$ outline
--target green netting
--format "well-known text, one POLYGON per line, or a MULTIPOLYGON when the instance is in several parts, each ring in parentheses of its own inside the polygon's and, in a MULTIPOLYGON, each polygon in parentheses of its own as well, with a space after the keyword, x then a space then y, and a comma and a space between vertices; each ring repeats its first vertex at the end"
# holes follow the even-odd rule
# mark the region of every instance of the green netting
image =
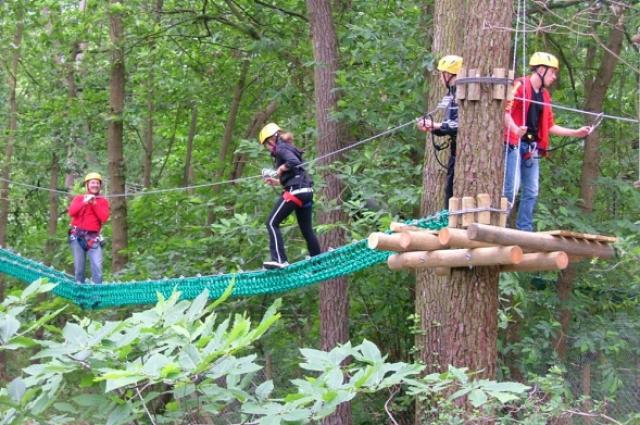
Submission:
MULTIPOLYGON (((99 285, 77 283, 72 276, 54 269, 5 249, 0 249, 0 272, 29 283, 41 278, 46 278, 57 285, 53 291, 57 295, 65 298, 84 308, 102 308, 138 304, 152 304, 157 302, 157 292, 168 298, 175 288, 180 291, 182 299, 192 299, 199 295, 205 288, 209 290, 211 299, 219 297, 233 280, 234 284, 233 296, 237 297, 284 292, 353 273, 386 261, 391 252, 368 249, 366 240, 361 240, 293 264, 282 270, 265 270, 228 274, 156 280, 136 281, 121 283, 110 282, 99 285)), ((406 224, 436 230, 447 226, 448 216, 446 209, 426 218, 407 221, 406 224)))

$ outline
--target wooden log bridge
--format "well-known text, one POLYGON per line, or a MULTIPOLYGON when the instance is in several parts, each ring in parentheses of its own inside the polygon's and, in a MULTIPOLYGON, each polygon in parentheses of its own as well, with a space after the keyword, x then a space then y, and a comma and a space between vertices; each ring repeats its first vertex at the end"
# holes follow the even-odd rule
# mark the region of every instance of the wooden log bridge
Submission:
POLYGON ((368 248, 397 252, 388 258, 388 267, 393 270, 404 269, 434 268, 437 275, 447 275, 451 268, 489 266, 498 266, 502 272, 516 272, 549 271, 566 269, 570 262, 580 261, 585 258, 611 258, 616 254, 611 244, 617 241, 614 237, 586 234, 563 230, 558 230, 547 232, 528 232, 505 228, 506 220, 506 200, 502 197, 499 208, 491 208, 490 196, 481 194, 476 197, 452 198, 450 202, 449 227, 435 231, 394 223, 390 226, 393 233, 373 233, 368 237, 368 248), (491 222, 499 224, 499 226, 488 224, 491 222))

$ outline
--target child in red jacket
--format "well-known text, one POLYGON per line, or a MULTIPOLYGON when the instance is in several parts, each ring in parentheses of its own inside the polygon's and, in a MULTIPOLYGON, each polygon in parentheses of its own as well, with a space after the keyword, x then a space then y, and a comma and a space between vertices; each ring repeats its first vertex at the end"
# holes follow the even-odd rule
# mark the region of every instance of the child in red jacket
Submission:
POLYGON ((86 194, 75 196, 68 211, 72 219, 69 234, 69 242, 74 258, 74 273, 76 281, 80 283, 85 283, 85 267, 87 254, 89 258, 93 283, 102 283, 102 252, 103 240, 100 233, 103 224, 108 220, 110 213, 110 206, 108 200, 100 195, 102 183, 102 178, 100 174, 93 172, 86 175, 84 181, 86 194))

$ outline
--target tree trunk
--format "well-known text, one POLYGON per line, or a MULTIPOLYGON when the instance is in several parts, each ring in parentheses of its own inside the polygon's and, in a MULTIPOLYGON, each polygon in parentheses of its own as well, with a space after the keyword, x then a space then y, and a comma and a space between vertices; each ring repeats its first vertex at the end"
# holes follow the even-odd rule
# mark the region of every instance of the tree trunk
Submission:
MULTIPOLYGON (((243 95, 246 82, 246 78, 250 63, 248 60, 243 60, 238 81, 236 85, 227 121, 225 125, 225 129, 218 159, 218 166, 213 181, 216 182, 221 180, 224 174, 228 149, 231 144, 233 136, 233 131, 237 117, 240 104, 243 95)), ((215 219, 213 208, 209 208, 207 218, 207 228, 213 223, 215 219)), ((220 184, 212 187, 214 197, 220 191, 220 184)))
MULTIPOLYGON (((432 268, 418 270, 416 274, 415 309, 424 330, 416 335, 416 345, 420 351, 420 358, 427 367, 426 373, 440 372, 442 369, 439 361, 440 343, 443 339, 444 329, 437 324, 443 323, 448 314, 448 303, 438 301, 451 299, 451 287, 447 285, 448 278, 436 275, 432 268)), ((431 52, 437 60, 446 54, 462 54, 463 29, 458 18, 464 15, 464 0, 439 0, 434 3, 433 12, 433 30, 431 52)), ((436 153, 431 144, 431 135, 427 134, 426 139, 423 178, 423 194, 421 204, 421 216, 431 214, 442 209, 444 205, 444 191, 446 172, 438 163, 435 157, 436 153)), ((428 74, 428 93, 427 110, 432 110, 446 92, 441 82, 437 72, 428 74)), ((449 150, 440 153, 444 162, 448 161, 449 150)), ((415 410, 418 416, 416 422, 419 423, 420 407, 415 410)))
MULTIPOLYGON (((245 139, 254 139, 257 135, 261 127, 265 125, 267 121, 278 107, 276 100, 270 102, 266 109, 263 111, 258 111, 254 116, 245 134, 245 139)), ((236 179, 241 177, 243 173, 245 163, 246 163, 246 154, 235 154, 233 160, 233 168, 229 179, 236 179)))
MULTIPOLYGON (((19 5, 16 9, 16 24, 13 42, 11 60, 9 65, 8 80, 8 107, 9 111, 4 163, 2 170, 2 180, 0 183, 0 246, 5 247, 7 242, 7 237, 9 209, 9 180, 11 176, 11 165, 16 134, 17 126, 17 102, 16 98, 17 80, 17 74, 24 26, 22 9, 19 5)), ((3 380, 6 374, 6 357, 4 352, 0 352, 0 380, 3 380)), ((0 278, 0 300, 4 299, 5 282, 4 278, 0 278)))
MULTIPOLYGON (((154 38, 149 38, 149 46, 151 53, 151 60, 149 74, 146 82, 147 86, 147 114, 144 135, 144 149, 143 172, 143 186, 148 189, 151 185, 151 178, 154 147, 153 138, 153 132, 154 122, 153 117, 154 113, 155 83, 155 63, 153 53, 155 49, 156 45, 154 38)), ((157 26, 159 23, 163 4, 163 0, 157 0, 154 12, 154 20, 157 26)))
MULTIPOLYGON (((472 269, 453 269, 448 283, 433 293, 432 305, 448 305, 439 323, 422 323, 425 329, 432 327, 439 333, 428 339, 428 353, 438 353, 429 357, 431 368, 434 364, 443 370, 449 365, 469 367, 473 371, 480 371, 480 377, 495 378, 497 350, 498 283, 499 272, 497 267, 477 267, 472 269)), ((454 196, 475 196, 479 193, 489 193, 495 205, 501 195, 503 165, 502 144, 495 141, 502 139, 504 110, 503 102, 491 99, 491 88, 483 86, 480 101, 460 100, 460 123, 457 144, 457 158, 454 185, 454 196)), ((488 29, 486 24, 491 23, 494 28, 511 27, 512 2, 489 0, 481 0, 468 4, 464 26, 465 35, 462 55, 467 69, 476 68, 483 75, 488 75, 495 67, 508 68, 510 35, 498 29, 488 29)))
MULTIPOLYGON (((185 164, 183 172, 183 186, 190 186, 193 180, 192 156, 193 150, 193 142, 196 134, 197 128, 197 124, 198 106, 196 101, 193 101, 191 107, 191 117, 188 136, 187 143, 186 151, 185 164)), ((176 126, 177 124, 177 118, 176 120, 176 126)), ((174 135, 175 137, 175 130, 174 135)))
MULTIPOLYGON (((125 194, 125 176, 123 154, 123 117, 125 93, 125 67, 124 38, 122 18, 119 12, 109 12, 110 26, 110 40, 112 45, 111 52, 112 53, 110 75, 110 99, 109 103, 110 109, 110 116, 108 122, 108 149, 109 176, 112 193, 125 194)), ((112 270, 116 272, 122 269, 127 263, 127 256, 120 251, 127 248, 127 220, 126 197, 120 196, 111 199, 112 241, 112 270)), ((110 4, 120 4, 121 0, 110 0, 110 4)))
MULTIPOLYGON (((603 110, 604 101, 618 61, 617 57, 620 53, 624 37, 623 16, 621 11, 619 15, 612 15, 609 21, 611 28, 607 45, 608 50, 614 54, 604 50, 598 71, 588 85, 590 89, 586 92, 588 96, 585 105, 586 110, 598 112, 603 110)), ((582 201, 582 208, 584 212, 589 213, 593 210, 596 191, 595 183, 599 174, 599 132, 596 128, 586 139, 580 186, 580 197, 582 201)), ((560 306, 559 314, 561 327, 560 332, 555 338, 554 345, 559 358, 565 362, 568 349, 567 344, 567 336, 569 336, 572 311, 568 306, 572 293, 573 282, 577 273, 575 266, 570 264, 567 269, 560 273, 557 283, 560 306)))
POLYGON ((49 188, 51 190, 49 193, 49 206, 48 229, 47 233, 48 237, 45 247, 45 256, 47 264, 51 264, 58 247, 56 241, 58 218, 58 193, 54 192, 58 187, 59 174, 60 170, 58 154, 54 150, 51 160, 51 174, 49 188))
MULTIPOLYGON (((312 37, 315 64, 314 73, 314 90, 316 103, 317 139, 317 155, 321 156, 340 148, 340 127, 338 122, 330 118, 330 113, 337 109, 338 97, 335 76, 338 69, 338 47, 329 0, 307 0, 307 7, 312 37)), ((321 348, 327 351, 349 339, 348 328, 348 287, 346 278, 338 278, 320 284, 320 328, 321 348)), ((324 175, 325 183, 321 195, 327 202, 336 202, 336 206, 330 210, 319 214, 319 223, 324 224, 337 224, 346 222, 346 216, 340 208, 340 195, 344 186, 337 176, 327 173, 324 175)), ((351 425, 351 403, 342 403, 335 413, 323 420, 324 425, 351 425)), ((337 227, 321 236, 322 250, 343 245, 346 241, 345 231, 337 227)), ((321 161, 321 165, 325 165, 338 158, 332 157, 321 161)))

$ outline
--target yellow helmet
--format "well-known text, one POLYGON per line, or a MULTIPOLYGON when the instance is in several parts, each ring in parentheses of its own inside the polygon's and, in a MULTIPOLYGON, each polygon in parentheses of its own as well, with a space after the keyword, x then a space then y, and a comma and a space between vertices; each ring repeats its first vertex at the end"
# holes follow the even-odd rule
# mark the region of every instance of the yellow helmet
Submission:
POLYGON ((543 52, 536 52, 532 54, 529 63, 529 65, 533 67, 536 66, 545 66, 554 68, 559 69, 559 62, 557 58, 553 55, 549 53, 543 52))
POLYGON ((102 184, 102 178, 100 174, 95 172, 91 172, 87 174, 84 179, 84 184, 91 180, 99 180, 102 184))
POLYGON ((448 55, 441 58, 438 63, 437 70, 443 72, 447 72, 451 74, 457 75, 460 71, 462 67, 463 63, 463 58, 459 56, 453 55, 448 55))
POLYGON ((259 140, 260 144, 264 144, 265 140, 271 137, 281 130, 281 129, 277 124, 273 123, 269 123, 263 127, 259 134, 259 140))

